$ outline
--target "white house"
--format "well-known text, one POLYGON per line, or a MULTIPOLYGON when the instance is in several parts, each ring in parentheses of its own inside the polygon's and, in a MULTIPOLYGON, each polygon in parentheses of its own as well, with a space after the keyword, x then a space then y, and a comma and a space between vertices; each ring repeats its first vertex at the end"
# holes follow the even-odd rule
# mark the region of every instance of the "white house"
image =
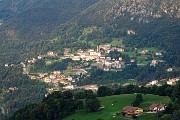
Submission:
POLYGON ((157 112, 165 110, 165 107, 167 107, 163 104, 153 104, 149 107, 149 111, 153 112, 157 112))
POLYGON ((157 85, 158 84, 158 80, 153 80, 152 82, 151 80, 151 85, 157 85))
POLYGON ((74 89, 74 85, 66 85, 68 86, 64 86, 63 89, 69 90, 73 90, 74 89))
POLYGON ((156 56, 162 56, 162 53, 160 52, 156 52, 156 56))
POLYGON ((52 74, 48 77, 51 79, 56 79, 56 75, 52 74))
POLYGON ((168 85, 175 85, 178 80, 179 82, 180 79, 178 78, 175 78, 171 79, 168 81, 167 82, 168 85))
POLYGON ((167 71, 168 72, 172 72, 174 70, 172 68, 168 68, 167 71))

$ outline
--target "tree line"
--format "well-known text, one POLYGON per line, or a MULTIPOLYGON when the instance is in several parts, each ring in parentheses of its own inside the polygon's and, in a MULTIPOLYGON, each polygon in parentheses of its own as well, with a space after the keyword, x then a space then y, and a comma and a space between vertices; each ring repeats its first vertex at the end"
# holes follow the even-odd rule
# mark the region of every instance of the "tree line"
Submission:
POLYGON ((99 101, 94 93, 90 90, 86 90, 84 91, 85 97, 84 101, 81 99, 77 99, 72 92, 68 91, 60 92, 54 92, 43 99, 43 101, 37 104, 33 104, 29 105, 24 108, 19 110, 14 114, 5 120, 63 120, 63 118, 75 112, 75 110, 81 109, 85 109, 88 112, 95 112, 99 109, 100 105, 100 101, 99 101))
POLYGON ((148 87, 141 86, 141 87, 133 85, 129 85, 125 87, 120 87, 115 89, 107 87, 108 86, 101 86, 99 87, 97 92, 95 94, 94 92, 90 90, 74 91, 66 91, 62 92, 60 91, 54 92, 43 99, 43 101, 37 104, 33 104, 29 105, 24 108, 19 110, 14 114, 10 117, 5 120, 32 120, 36 119, 41 120, 60 120, 69 115, 74 113, 76 110, 81 109, 85 109, 87 113, 88 112, 97 112, 99 109, 101 105, 100 100, 96 97, 102 97, 114 95, 138 93, 134 101, 132 101, 132 106, 139 106, 141 102, 143 102, 142 94, 153 94, 163 96, 168 96, 171 98, 171 102, 168 105, 166 109, 163 113, 159 113, 158 116, 160 119, 169 120, 175 120, 173 119, 179 120, 180 116, 179 117, 180 105, 180 82, 176 82, 178 83, 174 86, 164 85, 159 87, 155 86, 146 88, 148 87))

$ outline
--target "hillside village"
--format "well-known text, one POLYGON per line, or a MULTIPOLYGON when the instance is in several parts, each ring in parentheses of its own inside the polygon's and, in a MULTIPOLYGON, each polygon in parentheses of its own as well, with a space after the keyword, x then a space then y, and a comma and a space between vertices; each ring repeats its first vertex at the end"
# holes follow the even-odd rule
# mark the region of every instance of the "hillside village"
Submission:
MULTIPOLYGON (((23 66, 23 73, 28 75, 32 80, 39 79, 43 80, 44 82, 49 83, 53 85, 53 88, 49 88, 47 89, 48 93, 59 90, 59 86, 61 83, 61 85, 64 90, 73 89, 90 89, 94 91, 95 91, 99 88, 98 87, 96 84, 94 85, 76 86, 76 81, 80 78, 76 78, 77 76, 86 75, 88 76, 89 75, 87 71, 87 70, 91 68, 88 67, 97 67, 102 69, 105 71, 115 70, 119 70, 123 68, 125 65, 125 63, 122 57, 120 57, 117 59, 113 59, 110 57, 105 56, 105 54, 107 54, 111 52, 112 51, 116 50, 120 52, 124 52, 124 48, 113 47, 110 45, 99 45, 96 50, 92 49, 84 50, 81 49, 77 50, 77 52, 73 54, 69 48, 65 48, 64 50, 64 54, 63 56, 59 56, 54 52, 50 51, 45 55, 41 55, 36 58, 32 58, 32 59, 27 61, 27 64, 21 63, 23 66), (34 75, 34 73, 32 76, 31 72, 27 66, 32 65, 37 61, 37 60, 46 58, 47 57, 58 57, 61 59, 67 59, 69 58, 73 60, 74 61, 83 61, 82 63, 76 66, 76 65, 72 68, 67 68, 69 69, 63 71, 57 70, 53 71, 50 73, 38 73, 34 75), (70 75, 65 75, 64 73, 68 73, 70 75)), ((47 60, 47 64, 51 64, 51 62, 47 60)))
MULTIPOLYGON (((126 48, 113 46, 109 44, 105 44, 107 45, 100 45, 95 49, 89 49, 85 50, 79 49, 76 52, 72 53, 70 48, 65 48, 64 51, 64 55, 59 55, 53 51, 49 51, 46 55, 40 55, 35 58, 30 59, 20 63, 20 64, 23 68, 23 74, 24 74, 28 75, 31 80, 35 80, 37 79, 49 84, 52 87, 47 88, 47 94, 51 93, 54 91, 74 89, 90 89, 94 91, 98 90, 98 84, 79 86, 75 82, 79 81, 80 77, 85 76, 87 77, 90 76, 89 70, 93 67, 95 67, 103 70, 104 71, 120 71, 124 68, 132 63, 136 63, 139 65, 145 65, 141 63, 138 64, 137 62, 137 58, 133 57, 129 57, 129 59, 126 59, 120 56, 117 57, 109 56, 110 53, 115 51, 119 53, 126 54, 127 54, 125 49, 126 48), (54 61, 59 61, 69 59, 73 61, 75 61, 70 66, 68 63, 67 69, 63 70, 58 70, 38 72, 33 72, 32 69, 37 61, 44 59, 45 59, 46 65, 51 65, 54 61)), ((161 86, 162 84, 163 83, 157 80, 153 80, 146 84, 146 88, 154 85, 161 86)), ((148 49, 143 49, 138 51, 136 47, 135 49, 136 53, 140 55, 145 56, 150 53, 148 49)), ((156 66, 159 62, 163 62, 163 60, 153 58, 148 64, 151 66, 156 66)), ((180 78, 172 78, 174 79, 165 80, 168 85, 174 85, 180 78)), ((162 54, 162 52, 158 51, 156 51, 153 53, 156 58, 161 58, 162 54)), ((169 68, 165 71, 169 72, 172 72, 174 68, 169 68)), ((5 64, 5 67, 13 66, 13 64, 5 64)), ((125 83, 124 85, 129 85, 129 83, 125 83)), ((14 89, 16 88, 10 88, 11 89, 9 90, 14 89)))

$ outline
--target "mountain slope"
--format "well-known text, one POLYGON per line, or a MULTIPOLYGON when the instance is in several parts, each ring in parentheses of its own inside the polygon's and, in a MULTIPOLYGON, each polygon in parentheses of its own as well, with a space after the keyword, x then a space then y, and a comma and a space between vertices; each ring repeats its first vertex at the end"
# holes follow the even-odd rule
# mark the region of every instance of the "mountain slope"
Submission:
POLYGON ((15 15, 29 8, 30 7, 34 6, 35 5, 40 2, 43 2, 39 0, 1 0, 0 3, 0 20, 4 20, 5 21, 9 19, 15 15))
MULTIPOLYGON (((75 19, 64 25, 59 27, 53 34, 58 33, 53 36, 60 36, 60 41, 66 39, 67 43, 69 37, 69 41, 68 45, 74 44, 79 38, 82 34, 83 29, 86 28, 96 26, 99 31, 98 35, 93 35, 94 33, 88 35, 95 37, 92 39, 97 40, 103 43, 102 39, 109 39, 119 37, 123 37, 127 40, 123 41, 127 44, 133 45, 137 47, 146 46, 153 47, 151 46, 158 47, 161 49, 168 48, 170 51, 173 47, 173 50, 177 55, 180 51, 180 50, 175 46, 179 44, 179 40, 180 36, 178 31, 180 30, 180 2, 177 0, 168 1, 166 0, 158 0, 160 1, 154 0, 113 0, 102 0, 80 13, 75 19), (128 35, 126 31, 131 30, 136 33, 134 35, 128 35), (66 31, 63 30, 66 29, 66 31)), ((90 37, 86 42, 91 40, 90 37)), ((96 42, 98 41, 93 41, 96 42)))
POLYGON ((38 0, 35 0, 34 4, 28 7, 11 18, 5 22, 0 26, 0 36, 1 36, 0 40, 2 44, 0 45, 1 51, 2 49, 1 56, 1 61, 7 61, 5 62, 16 60, 19 58, 23 58, 22 55, 27 53, 26 57, 30 55, 30 56, 36 54, 39 50, 38 51, 39 48, 41 52, 42 47, 46 49, 44 44, 45 44, 43 39, 47 37, 51 31, 61 24, 62 24, 76 16, 76 15, 84 9, 96 2, 96 0, 85 0, 87 1, 81 0, 49 0, 38 2, 38 0))
POLYGON ((80 0, 45 0, 47 1, 40 2, 26 9, 15 16, 5 23, 3 24, 2 29, 5 30, 5 34, 7 38, 11 39, 30 40, 40 39, 44 37, 58 25, 72 18, 78 14, 79 12, 95 2, 95 0, 86 0, 88 1, 80 0), (9 30, 10 32, 13 31, 15 35, 16 34, 17 34, 17 38, 13 36, 9 36, 8 34, 9 30))
POLYGON ((53 50, 58 51, 65 47, 78 48, 83 48, 94 47, 98 44, 106 43, 111 42, 112 38, 123 38, 126 45, 132 45, 132 47, 155 47, 169 51, 177 56, 179 52, 180 54, 180 49, 178 48, 180 35, 179 33, 180 27, 180 4, 179 0, 98 0, 100 1, 94 0, 47 0, 35 5, 20 13, 9 20, 1 26, 1 41, 3 41, 0 46, 3 52, 2 51, 3 58, 10 61, 17 59, 44 53, 49 50, 53 50), (83 31, 87 29, 93 29, 93 32, 83 36, 83 31), (128 34, 128 31, 132 31, 136 34, 128 34), (8 53, 11 57, 6 56, 8 53), (93 43, 94 45, 90 44, 93 43))

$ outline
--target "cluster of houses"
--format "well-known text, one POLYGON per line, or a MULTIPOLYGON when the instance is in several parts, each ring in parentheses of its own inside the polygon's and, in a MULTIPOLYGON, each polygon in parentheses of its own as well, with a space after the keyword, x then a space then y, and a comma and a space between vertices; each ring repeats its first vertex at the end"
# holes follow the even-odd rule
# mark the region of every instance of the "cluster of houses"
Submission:
POLYGON ((154 81, 150 81, 150 82, 146 84, 146 87, 155 86, 153 85, 157 86, 161 86, 161 85, 158 80, 152 80, 154 81))
MULTIPOLYGON (((96 84, 89 85, 79 86, 74 85, 71 84, 63 86, 62 92, 69 90, 81 90, 79 89, 86 90, 92 90, 93 92, 97 92, 98 88, 98 85, 96 84)), ((52 93, 54 91, 59 91, 59 87, 58 87, 54 85, 54 87, 52 88, 47 88, 47 94, 44 96, 48 96, 47 95, 52 93)))
POLYGON ((58 56, 57 53, 56 53, 52 51, 48 51, 46 55, 40 55, 36 57, 38 58, 34 58, 27 60, 27 63, 32 65, 33 64, 38 60, 39 60, 45 57, 57 57, 58 56))
MULTIPOLYGON (((125 62, 121 56, 117 59, 113 59, 110 57, 105 56, 112 51, 117 51, 122 52, 126 51, 121 47, 115 47, 109 44, 105 44, 107 45, 98 45, 96 49, 92 49, 84 50, 81 49, 77 50, 77 52, 73 54, 71 53, 71 49, 67 48, 64 49, 64 55, 59 58, 63 58, 62 59, 70 58, 74 61, 83 61, 82 65, 78 65, 78 68, 73 72, 72 73, 73 69, 69 70, 70 72, 70 76, 67 76, 63 74, 59 71, 54 71, 50 73, 42 73, 30 74, 30 72, 27 66, 30 65, 34 64, 37 60, 48 57, 59 57, 58 54, 52 51, 48 51, 47 54, 37 56, 37 58, 33 58, 25 61, 25 63, 21 62, 20 64, 23 68, 23 74, 25 74, 29 76, 32 80, 38 79, 42 80, 46 83, 49 83, 53 85, 53 88, 49 88, 49 91, 56 90, 60 89, 59 88, 59 84, 61 84, 65 87, 62 88, 66 90, 71 89, 90 89, 94 91, 95 91, 99 88, 95 85, 91 86, 84 86, 80 87, 74 86, 75 80, 73 77, 74 76, 80 75, 87 74, 87 70, 82 67, 86 66, 90 66, 89 65, 98 67, 105 71, 109 71, 113 69, 116 70, 121 69, 125 66, 125 62)), ((150 82, 145 86, 152 86, 154 85, 161 86, 161 85, 158 80, 154 80, 150 82)), ((180 78, 175 78, 168 81, 167 80, 167 84, 172 85, 174 85, 179 79, 180 78)), ((152 66, 156 66, 159 62, 164 62, 161 60, 157 60, 153 59, 150 65, 152 66)), ((146 54, 150 51, 148 50, 143 50, 138 53, 142 54, 146 54)), ((158 56, 162 56, 162 52, 156 52, 155 55, 158 56)), ((168 68, 166 72, 172 72, 173 70, 172 68, 168 68)), ((5 64, 5 68, 13 65, 7 64, 5 64)), ((135 62, 135 59, 131 59, 130 62, 135 62)), ((133 34, 133 31, 129 31, 129 34, 133 34)), ((49 62, 50 61, 46 61, 47 63, 45 64, 52 64, 47 62, 49 62)), ((68 72, 68 69, 65 71, 68 72)))
MULTIPOLYGON (((146 54, 150 52, 149 50, 145 49, 143 50, 142 50, 138 53, 142 54, 146 54)), ((154 54, 157 56, 162 56, 162 52, 159 51, 154 54)))
POLYGON ((18 88, 16 87, 11 87, 6 91, 12 93, 18 90, 18 88))
POLYGON ((66 48, 64 51, 64 59, 69 58, 70 58, 75 61, 83 60, 84 61, 93 61, 93 66, 96 66, 103 69, 103 70, 108 71, 111 69, 119 69, 123 67, 124 65, 123 59, 121 57, 118 59, 113 59, 110 57, 106 57, 105 54, 111 52, 109 51, 113 51, 116 50, 120 52, 124 52, 124 48, 112 47, 114 46, 108 45, 99 45, 96 50, 92 49, 84 50, 79 49, 76 54, 72 54, 70 53, 70 49, 66 48))
POLYGON ((131 29, 128 29, 127 32, 128 35, 135 35, 137 33, 131 29))
POLYGON ((169 79, 167 82, 168 85, 175 85, 180 79, 180 77, 176 77, 178 78, 169 79))
POLYGON ((71 85, 67 85, 62 88, 65 90, 74 90, 77 89, 75 90, 80 89, 91 90, 95 92, 99 89, 98 88, 97 84, 92 84, 94 85, 89 85, 79 86, 71 85))
MULTIPOLYGON (((174 78, 170 79, 167 81, 166 82, 167 85, 172 85, 170 86, 176 85, 177 82, 180 81, 180 77, 176 77, 178 78, 174 78)), ((146 87, 150 87, 155 85, 156 86, 162 86, 162 84, 157 80, 152 80, 154 81, 150 81, 150 82, 146 84, 146 87)))
MULTIPOLYGON (((38 79, 42 80, 46 83, 48 83, 52 84, 53 87, 51 88, 47 88, 47 94, 49 94, 53 92, 54 91, 58 91, 60 87, 59 85, 61 84, 62 85, 62 89, 65 91, 66 90, 71 90, 84 89, 89 90, 96 91, 98 90, 98 86, 95 84, 96 85, 92 85, 78 86, 74 85, 75 81, 76 80, 72 78, 74 77, 68 76, 67 76, 63 74, 59 71, 54 71, 49 74, 47 73, 39 73, 36 75, 29 75, 29 77, 33 80, 38 79)), ((80 72, 82 72, 81 70, 80 72)))
MULTIPOLYGON (((144 111, 142 108, 130 106, 127 106, 122 109, 122 113, 125 115, 130 116, 134 115, 137 116, 143 113, 144 111)), ((166 105, 165 104, 157 103, 159 104, 154 103, 153 104, 149 106, 148 112, 151 113, 156 113, 162 111, 164 111, 166 107, 166 105)))
POLYGON ((31 78, 30 79, 34 80, 38 79, 44 81, 45 83, 49 83, 53 85, 53 88, 49 88, 47 91, 49 92, 47 93, 51 93, 51 91, 55 91, 59 90, 59 84, 66 85, 70 85, 76 81, 70 76, 66 76, 59 71, 54 71, 49 74, 50 73, 38 73, 34 75, 29 75, 31 74, 27 75, 31 78))
POLYGON ((142 54, 145 54, 149 52, 149 50, 143 50, 138 53, 142 54))
POLYGON ((159 63, 164 61, 162 60, 157 60, 153 59, 151 62, 150 66, 155 66, 159 63))
MULTIPOLYGON (((164 61, 160 60, 153 59, 150 64, 150 66, 156 66, 159 62, 163 62, 164 61)), ((150 50, 145 50, 147 49, 143 50, 137 53, 143 54, 147 54, 149 51, 150 50)), ((158 56, 162 56, 162 53, 160 52, 156 52, 155 55, 158 56)))

